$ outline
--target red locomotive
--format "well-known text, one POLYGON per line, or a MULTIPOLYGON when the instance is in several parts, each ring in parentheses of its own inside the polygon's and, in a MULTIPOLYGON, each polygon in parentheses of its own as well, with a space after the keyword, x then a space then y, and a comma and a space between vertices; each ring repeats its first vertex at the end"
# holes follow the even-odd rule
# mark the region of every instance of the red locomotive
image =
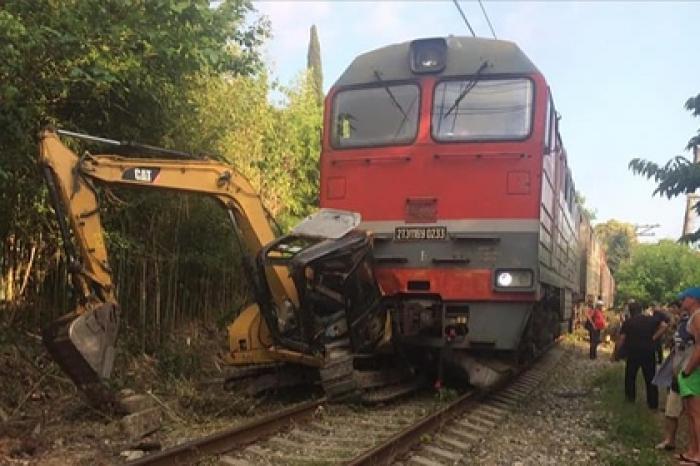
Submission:
POLYGON ((491 360, 493 355, 512 355, 521 360, 546 348, 558 335, 570 328, 574 300, 582 294, 580 279, 579 218, 571 172, 560 136, 553 98, 544 76, 516 45, 507 41, 465 37, 423 39, 388 46, 359 55, 334 84, 325 101, 320 206, 355 211, 362 215, 362 228, 374 232, 375 273, 390 304, 394 337, 405 349, 464 368, 475 385, 490 385, 504 366, 491 360))

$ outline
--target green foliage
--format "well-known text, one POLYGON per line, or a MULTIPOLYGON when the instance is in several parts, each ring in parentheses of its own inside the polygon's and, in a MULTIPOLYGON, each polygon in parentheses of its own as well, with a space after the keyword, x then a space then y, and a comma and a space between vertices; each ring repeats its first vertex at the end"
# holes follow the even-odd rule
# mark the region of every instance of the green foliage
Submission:
POLYGON ((195 103, 196 111, 182 120, 179 132, 196 147, 204 148, 221 159, 235 166, 260 192, 264 203, 271 213, 287 226, 310 212, 317 203, 318 179, 318 157, 320 153, 320 133, 322 121, 322 109, 316 104, 314 92, 309 73, 305 73, 290 87, 281 87, 280 90, 286 99, 286 105, 278 108, 267 101, 267 91, 271 88, 265 74, 253 77, 214 77, 200 80, 190 97, 195 103), (225 107, 220 102, 228 102, 225 107))
POLYGON ((24 159, 29 145, 33 148, 36 134, 42 124, 53 123, 90 132, 108 133, 114 138, 160 143, 169 130, 173 110, 182 109, 180 89, 192 74, 229 72, 249 74, 261 68, 257 48, 266 34, 266 25, 260 22, 244 27, 243 20, 252 7, 245 1, 227 1, 212 9, 208 1, 185 2, 172 0, 140 1, 77 0, 61 2, 45 0, 38 2, 9 1, 0 14, 0 41, 4 44, 0 64, 0 94, 4 108, 0 115, 0 126, 4 128, 0 148, 14 157, 24 159))
POLYGON ((311 76, 312 86, 315 93, 318 105, 322 105, 324 96, 323 87, 323 77, 320 50, 320 43, 318 37, 316 25, 312 25, 310 29, 310 37, 307 55, 307 69, 311 71, 311 76))
MULTIPOLYGON (((235 165, 259 190, 270 211, 287 225, 307 214, 316 202, 321 111, 307 74, 287 88, 282 88, 285 105, 273 106, 267 98, 272 86, 265 72, 259 50, 270 29, 266 19, 256 18, 249 0, 208 1, 204 0, 40 0, 33 2, 10 0, 0 10, 0 167, 0 242, 0 297, 4 297, 4 283, 20 284, 32 244, 39 247, 31 276, 33 299, 47 301, 41 312, 52 312, 57 297, 64 299, 65 268, 59 260, 57 230, 46 201, 44 184, 36 167, 37 133, 46 124, 121 140, 129 140, 206 154, 235 165), (55 277, 49 284, 44 277, 55 277)), ((223 316, 231 317, 246 299, 246 281, 242 273, 241 256, 229 224, 219 205, 193 197, 141 191, 113 190, 124 203, 103 203, 103 220, 110 250, 110 261, 126 325, 138 328, 135 337, 143 350, 158 348, 161 336, 191 318, 218 320, 223 316)), ((104 153, 107 148, 90 146, 92 153, 104 153)), ((52 315, 36 319, 45 323, 52 315)))
POLYGON ((631 161, 629 166, 633 172, 640 174, 654 180, 658 185, 652 194, 659 194, 671 198, 683 194, 694 192, 700 185, 700 165, 694 163, 688 159, 682 156, 676 156, 663 165, 656 164, 655 162, 647 161, 636 158, 631 161))
MULTIPOLYGON (((639 174, 655 181, 657 186, 652 195, 662 195, 671 198, 681 195, 695 192, 700 186, 700 164, 694 163, 684 156, 676 156, 663 165, 647 160, 636 158, 630 161, 629 167, 635 174, 639 174)), ((700 93, 696 96, 689 98, 685 105, 686 109, 692 112, 695 117, 700 116, 700 93)), ((697 134, 690 139, 686 148, 690 150, 700 144, 700 129, 697 134)), ((700 228, 698 230, 680 239, 691 242, 700 241, 700 228)), ((700 202, 693 206, 700 216, 700 202)))
POLYGON ((313 74, 307 72, 300 77, 294 87, 282 89, 289 100, 287 107, 277 110, 277 124, 274 133, 270 139, 271 147, 281 154, 286 171, 286 176, 294 180, 293 195, 287 204, 286 218, 297 220, 311 212, 318 204, 320 139, 322 124, 322 108, 316 104, 316 89, 313 78, 313 74))
POLYGON ((241 0, 223 1, 213 9, 208 1, 143 0, 69 0, 63 1, 41 0, 34 2, 9 0, 0 12, 0 133, 0 238, 16 235, 35 235, 41 230, 48 236, 43 184, 35 165, 37 134, 43 125, 52 124, 124 140, 137 140, 154 144, 167 144, 172 138, 173 121, 188 110, 190 104, 182 98, 182 89, 188 87, 191 75, 227 72, 249 74, 261 68, 258 47, 267 34, 267 24, 260 21, 244 24, 245 17, 253 10, 248 2, 241 0))
MULTIPOLYGON (((687 110, 692 112, 693 116, 697 117, 700 116, 700 94, 689 98, 686 102, 685 107, 687 110)), ((690 139, 686 148, 690 150, 696 146, 700 146, 700 128, 698 134, 694 136, 690 139)))
POLYGON ((638 243, 635 227, 631 224, 612 219, 604 223, 599 224, 594 227, 595 234, 605 249, 608 267, 610 268, 612 274, 615 276, 621 265, 628 261, 631 255, 632 248, 638 243))
POLYGON ((629 262, 622 264, 616 276, 617 298, 623 301, 633 298, 641 302, 668 302, 674 300, 678 292, 687 287, 700 285, 700 254, 686 245, 667 240, 663 240, 656 244, 640 244, 633 248, 629 262))
POLYGON ((437 390, 434 396, 436 400, 441 403, 449 403, 455 401, 459 397, 459 393, 455 390, 450 388, 442 388, 437 390))
POLYGON ((171 341, 166 344, 161 346, 158 353, 157 367, 163 376, 173 379, 188 378, 194 378, 198 376, 202 366, 202 359, 200 354, 191 347, 187 345, 183 345, 182 342, 175 341, 171 341))
POLYGON ((575 201, 579 208, 586 217, 590 223, 595 220, 597 216, 597 210, 586 206, 586 198, 579 191, 575 191, 575 201))

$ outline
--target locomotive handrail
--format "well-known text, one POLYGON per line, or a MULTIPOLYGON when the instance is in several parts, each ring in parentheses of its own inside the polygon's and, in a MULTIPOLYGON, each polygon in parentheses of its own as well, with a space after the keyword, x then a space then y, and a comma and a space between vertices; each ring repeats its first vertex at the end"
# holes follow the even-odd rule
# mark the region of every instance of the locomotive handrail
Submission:
POLYGON ((413 159, 411 155, 402 155, 398 156, 364 156, 348 158, 338 159, 333 159, 331 162, 332 165, 343 163, 361 163, 370 164, 374 162, 409 162, 413 159))
POLYGON ((434 257, 436 258, 432 258, 432 263, 439 264, 443 263, 443 264, 447 263, 458 264, 467 264, 472 261, 469 259, 461 257, 443 257, 445 258, 438 257, 434 257))
POLYGON ((449 237, 452 239, 459 240, 486 241, 484 242, 498 242, 502 239, 497 236, 489 236, 477 233, 478 234, 470 233, 449 233, 449 237))
POLYGON ((523 153, 514 153, 500 152, 498 153, 478 153, 474 154, 470 153, 435 153, 433 156, 434 160, 447 159, 474 158, 475 159, 489 158, 508 159, 521 159, 526 158, 527 154, 523 153))
POLYGON ((394 256, 375 256, 374 261, 378 263, 406 263, 408 262, 408 258, 404 257, 394 256))

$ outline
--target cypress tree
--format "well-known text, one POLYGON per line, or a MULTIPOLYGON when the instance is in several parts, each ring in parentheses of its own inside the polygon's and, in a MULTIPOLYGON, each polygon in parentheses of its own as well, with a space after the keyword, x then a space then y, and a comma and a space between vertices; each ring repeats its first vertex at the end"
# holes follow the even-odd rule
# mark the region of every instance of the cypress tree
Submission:
POLYGON ((316 26, 312 25, 310 29, 310 38, 307 55, 307 69, 311 70, 312 84, 314 91, 316 95, 318 104, 321 105, 324 97, 323 86, 323 79, 319 40, 318 38, 316 26))

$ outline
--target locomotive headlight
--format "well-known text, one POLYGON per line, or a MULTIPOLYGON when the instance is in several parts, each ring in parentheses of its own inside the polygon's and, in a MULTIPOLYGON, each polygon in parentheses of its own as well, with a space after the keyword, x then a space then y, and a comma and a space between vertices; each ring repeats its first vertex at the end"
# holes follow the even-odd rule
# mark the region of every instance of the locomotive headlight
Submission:
POLYGON ((513 281, 513 277, 511 273, 507 272, 500 272, 497 276, 497 284, 502 287, 507 287, 511 285, 513 281))
POLYGON ((445 39, 441 38, 435 38, 431 39, 413 40, 410 45, 410 63, 411 71, 415 73, 436 73, 441 71, 445 68, 446 62, 447 45, 445 39))
POLYGON ((495 276, 496 287, 501 288, 531 288, 533 284, 533 274, 532 270, 522 269, 517 270, 497 270, 495 276))

